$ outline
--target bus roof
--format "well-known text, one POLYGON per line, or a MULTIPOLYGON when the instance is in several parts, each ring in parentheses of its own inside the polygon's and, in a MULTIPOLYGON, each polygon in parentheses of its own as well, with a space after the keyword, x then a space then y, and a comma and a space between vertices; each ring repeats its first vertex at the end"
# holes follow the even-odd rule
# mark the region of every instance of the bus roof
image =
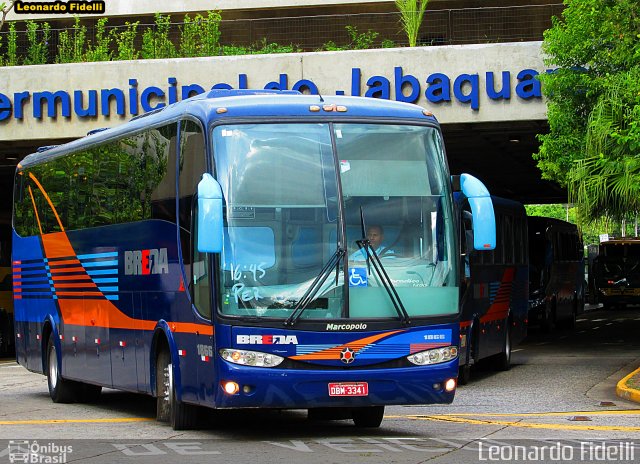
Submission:
POLYGON ((287 118, 324 118, 333 120, 361 118, 424 120, 437 125, 435 117, 421 107, 413 104, 373 98, 360 97, 304 95, 293 91, 247 90, 212 90, 212 91, 181 101, 136 117, 131 120, 113 128, 90 133, 84 137, 65 144, 50 148, 43 152, 30 154, 18 165, 18 169, 57 157, 73 151, 87 147, 169 121, 176 120, 189 115, 198 118, 206 124, 215 120, 243 118, 270 118, 274 117, 287 118))

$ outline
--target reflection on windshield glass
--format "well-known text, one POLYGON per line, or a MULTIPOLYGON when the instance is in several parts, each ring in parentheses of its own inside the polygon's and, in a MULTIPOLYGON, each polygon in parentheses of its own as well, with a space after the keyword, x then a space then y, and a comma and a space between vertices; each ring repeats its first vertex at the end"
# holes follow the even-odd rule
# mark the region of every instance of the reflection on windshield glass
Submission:
POLYGON ((349 287, 349 318, 399 317, 379 278, 370 270, 355 241, 363 236, 358 210, 363 209, 367 222, 367 235, 411 316, 457 312, 453 246, 445 167, 438 132, 432 128, 389 125, 341 124, 240 124, 216 127, 213 132, 216 166, 226 203, 225 241, 220 261, 221 310, 224 314, 288 318, 336 250, 343 245, 346 255, 323 281, 300 315, 301 319, 328 319, 345 317, 344 288, 349 287), (342 184, 346 242, 341 245, 343 238, 338 203, 338 180, 342 184), (336 143, 335 150, 330 139, 333 129, 336 143))

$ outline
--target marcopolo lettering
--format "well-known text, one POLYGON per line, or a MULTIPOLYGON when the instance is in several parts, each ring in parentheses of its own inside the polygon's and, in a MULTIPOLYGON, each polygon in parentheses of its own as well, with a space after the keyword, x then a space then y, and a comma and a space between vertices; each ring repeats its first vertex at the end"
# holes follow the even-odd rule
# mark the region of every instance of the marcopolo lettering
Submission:
MULTIPOLYGON (((8 95, 0 92, 0 122, 10 119, 24 120, 28 112, 36 119, 50 118, 55 120, 59 116, 66 118, 94 118, 98 116, 110 117, 114 115, 125 117, 162 108, 167 105, 205 92, 205 88, 195 83, 179 85, 176 77, 168 77, 166 87, 150 86, 140 89, 136 78, 128 79, 128 89, 111 88, 80 90, 47 90, 32 92, 26 90, 8 95)), ((351 96, 362 96, 363 84, 365 97, 392 99, 403 102, 416 103, 423 96, 431 103, 438 104, 456 101, 474 110, 479 110, 482 93, 490 100, 510 100, 513 92, 519 99, 528 100, 542 97, 540 82, 537 77, 539 72, 533 69, 524 69, 515 74, 515 83, 511 71, 463 74, 453 77, 437 72, 430 74, 421 80, 412 74, 405 73, 402 67, 394 67, 391 78, 376 74, 365 79, 360 68, 351 68, 351 96)), ((292 83, 291 89, 312 94, 319 94, 319 87, 307 78, 292 83)), ((276 80, 266 83, 264 89, 289 90, 290 84, 288 75, 282 72, 276 80)), ((248 75, 238 74, 237 89, 250 89, 248 75)), ((213 85, 211 89, 233 89, 233 85, 224 82, 213 85)), ((345 95, 345 90, 335 90, 336 95, 345 95)), ((251 88, 261 87, 254 84, 251 88)))
POLYGON ((124 252, 125 275, 145 275, 168 274, 168 257, 167 248, 162 248, 158 249, 134 250, 124 252))
POLYGON ((326 325, 326 331, 338 331, 343 330, 347 331, 352 330, 366 330, 367 326, 367 323, 347 324, 336 324, 330 323, 326 325))

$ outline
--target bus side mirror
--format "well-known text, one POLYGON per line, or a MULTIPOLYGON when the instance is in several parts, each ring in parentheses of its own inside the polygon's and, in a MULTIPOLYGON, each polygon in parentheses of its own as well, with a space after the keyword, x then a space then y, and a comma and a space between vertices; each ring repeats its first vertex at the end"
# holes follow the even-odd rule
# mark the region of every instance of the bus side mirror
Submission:
POLYGON ((198 252, 209 253, 218 253, 222 251, 223 239, 223 198, 221 186, 210 174, 205 173, 198 185, 198 207, 197 228, 198 232, 197 243, 198 252))
POLYGON ((463 174, 452 179, 454 190, 459 184, 459 189, 468 199, 473 217, 474 249, 479 250, 493 250, 496 246, 496 228, 495 215, 491 198, 489 191, 481 181, 474 177, 468 174, 463 174))

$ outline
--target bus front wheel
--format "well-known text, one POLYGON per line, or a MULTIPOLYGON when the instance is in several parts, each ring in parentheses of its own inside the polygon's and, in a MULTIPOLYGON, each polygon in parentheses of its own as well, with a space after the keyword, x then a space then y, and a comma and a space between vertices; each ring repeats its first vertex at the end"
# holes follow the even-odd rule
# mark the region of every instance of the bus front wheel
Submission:
POLYGON ((157 420, 163 422, 169 422, 174 430, 184 430, 194 428, 197 422, 197 407, 182 402, 177 399, 175 384, 175 379, 171 357, 167 349, 160 351, 157 360, 156 378, 157 398, 157 420))
POLYGON ((63 379, 60 372, 57 356, 57 350, 52 336, 50 335, 47 346, 47 379, 50 396, 55 403, 71 403, 75 401, 76 397, 76 384, 71 381, 63 379))
POLYGON ((376 428, 380 426, 384 415, 384 406, 375 406, 371 407, 355 408, 352 411, 352 418, 356 427, 369 428, 376 428))

